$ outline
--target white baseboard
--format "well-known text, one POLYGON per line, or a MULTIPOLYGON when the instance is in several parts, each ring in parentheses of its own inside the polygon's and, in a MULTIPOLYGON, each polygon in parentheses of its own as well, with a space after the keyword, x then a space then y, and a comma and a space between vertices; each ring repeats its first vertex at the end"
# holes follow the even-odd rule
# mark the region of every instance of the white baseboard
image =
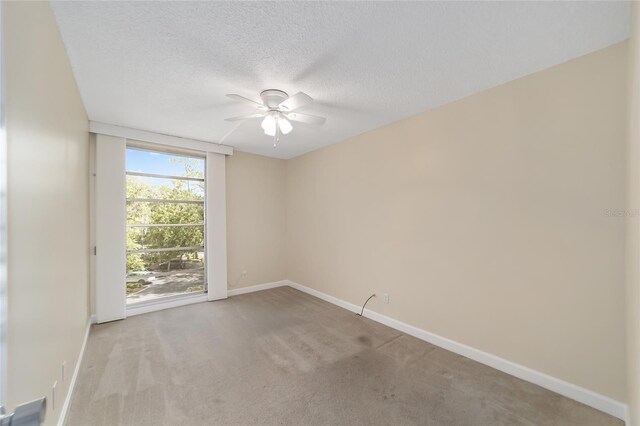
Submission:
POLYGON ((74 370, 63 406, 62 406, 57 424, 59 426, 63 426, 67 415, 68 410, 70 406, 82 361, 84 356, 85 348, 86 348, 90 331, 91 325, 95 323, 96 319, 94 314, 89 319, 87 324, 83 342, 78 357, 74 370))
MULTIPOLYGON (((361 307, 343 300, 326 294, 313 289, 291 281, 287 283, 291 287, 326 301, 355 313, 360 313, 361 307)), ((373 312, 368 309, 364 309, 363 316, 373 319, 370 316, 373 312)))
MULTIPOLYGON (((471 347, 410 325, 365 308, 363 316, 420 339, 442 348, 466 357, 521 379, 542 387, 616 417, 629 424, 628 405, 608 397, 543 373, 471 347)), ((288 280, 289 286, 353 312, 360 312, 361 307, 310 288, 288 280)))
POLYGON ((282 280, 284 281, 279 281, 261 284, 229 290, 228 289, 227 294, 229 297, 248 293, 280 287, 290 285, 290 281, 286 280, 282 280))

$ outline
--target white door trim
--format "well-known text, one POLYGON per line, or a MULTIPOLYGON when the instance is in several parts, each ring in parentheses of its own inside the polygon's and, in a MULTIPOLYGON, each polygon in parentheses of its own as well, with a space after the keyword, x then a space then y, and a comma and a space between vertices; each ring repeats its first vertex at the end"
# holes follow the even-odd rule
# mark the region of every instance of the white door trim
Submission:
POLYGON ((98 323, 106 322, 125 318, 126 298, 126 188, 125 167, 126 139, 99 134, 96 138, 96 156, 95 231, 96 251, 95 268, 95 286, 96 290, 95 305, 95 312, 98 323))
MULTIPOLYGON (((0 405, 6 406, 7 402, 8 381, 7 376, 8 371, 7 366, 8 345, 7 341, 8 325, 8 246, 7 233, 8 229, 7 190, 7 165, 8 167, 7 152, 5 86, 4 53, 4 41, 2 35, 2 31, 0 31, 0 146, 0 405)), ((3 2, 0 2, 0 22, 2 22, 3 16, 3 2)))
POLYGON ((208 296, 209 300, 227 299, 227 249, 226 226, 226 171, 225 167, 226 159, 224 155, 208 152, 206 159, 206 204, 205 208, 206 220, 206 267, 208 296))
POLYGON ((93 133, 119 137, 137 141, 149 142, 174 148, 179 148, 204 152, 209 152, 227 155, 232 155, 234 151, 232 147, 211 142, 204 141, 157 133, 93 121, 89 121, 89 131, 93 133))

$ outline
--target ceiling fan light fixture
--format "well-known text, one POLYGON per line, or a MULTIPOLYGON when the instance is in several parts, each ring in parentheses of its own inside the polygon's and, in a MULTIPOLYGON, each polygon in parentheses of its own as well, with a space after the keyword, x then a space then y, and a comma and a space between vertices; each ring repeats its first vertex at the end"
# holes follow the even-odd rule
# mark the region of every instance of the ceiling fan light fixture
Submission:
POLYGON ((278 122, 281 132, 285 135, 291 132, 293 128, 291 124, 285 117, 281 115, 279 118, 278 122))
POLYGON ((276 132, 276 124, 277 126, 276 118, 272 115, 274 114, 268 114, 264 119, 262 122, 261 126, 264 131, 264 133, 270 136, 274 136, 276 132))

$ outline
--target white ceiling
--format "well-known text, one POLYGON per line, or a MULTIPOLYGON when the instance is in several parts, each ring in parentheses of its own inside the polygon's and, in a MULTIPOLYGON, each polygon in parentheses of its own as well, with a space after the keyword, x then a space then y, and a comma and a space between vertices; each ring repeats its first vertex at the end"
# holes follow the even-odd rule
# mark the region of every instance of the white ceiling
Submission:
POLYGON ((218 142, 234 125, 223 118, 251 113, 252 108, 224 97, 228 93, 236 93, 257 100, 262 89, 277 88, 292 94, 302 90, 315 99, 315 103, 299 111, 328 117, 323 127, 296 126, 274 151, 271 138, 260 132, 259 121, 245 123, 223 142, 240 150, 281 158, 290 158, 503 83, 624 40, 630 29, 630 3, 616 2, 154 2, 53 2, 53 7, 90 120, 208 141, 218 142))

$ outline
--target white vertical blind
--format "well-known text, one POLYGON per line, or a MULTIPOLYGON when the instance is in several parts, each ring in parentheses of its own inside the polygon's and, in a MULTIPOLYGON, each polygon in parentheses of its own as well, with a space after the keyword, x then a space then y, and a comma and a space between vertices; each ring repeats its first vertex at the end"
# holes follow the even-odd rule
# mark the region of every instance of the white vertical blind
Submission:
POLYGON ((226 225, 226 189, 225 155, 208 152, 206 159, 206 220, 207 224, 206 231, 207 263, 208 300, 214 300, 227 299, 227 268, 226 225))
POLYGON ((98 323, 106 322, 125 318, 126 298, 126 185, 125 168, 126 138, 97 134, 96 139, 96 166, 95 221, 96 258, 95 267, 96 296, 95 300, 96 318, 98 323))

